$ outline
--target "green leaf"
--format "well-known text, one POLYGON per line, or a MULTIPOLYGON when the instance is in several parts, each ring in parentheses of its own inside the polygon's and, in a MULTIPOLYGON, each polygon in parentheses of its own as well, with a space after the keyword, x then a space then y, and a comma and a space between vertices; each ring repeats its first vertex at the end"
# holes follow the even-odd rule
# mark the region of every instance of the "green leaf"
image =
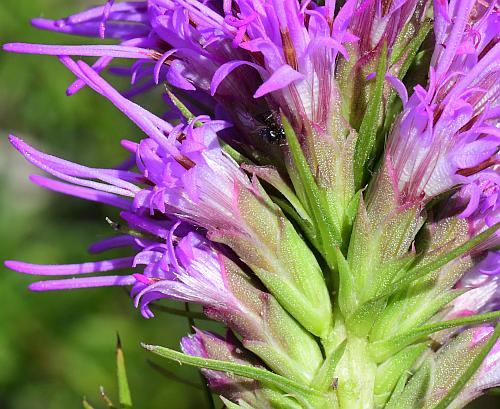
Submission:
POLYGON ((356 311, 346 318, 346 324, 351 332, 357 336, 364 337, 370 333, 379 316, 386 306, 386 301, 378 299, 377 300, 366 302, 359 306, 356 311))
POLYGON ((274 409, 304 409, 304 406, 298 403, 298 401, 291 397, 278 390, 269 387, 265 387, 263 390, 265 398, 269 403, 270 407, 274 409))
POLYGON ((322 252, 327 262, 332 269, 335 265, 335 258, 332 250, 337 246, 341 245, 341 238, 340 229, 334 223, 332 219, 327 205, 316 183, 316 181, 310 169, 294 130, 284 115, 281 115, 282 124, 293 159, 297 171, 308 200, 308 208, 311 209, 315 227, 321 238, 321 246, 322 252))
POLYGON ((362 190, 358 190, 355 194, 351 199, 346 209, 345 214, 348 221, 348 225, 351 226, 354 222, 360 203, 362 194, 362 190))
POLYGON ((177 362, 180 364, 186 364, 197 367, 226 372, 256 380, 265 384, 276 387, 284 391, 297 397, 320 397, 324 396, 320 392, 264 369, 246 365, 236 364, 238 363, 203 358, 192 356, 167 348, 159 346, 144 344, 143 342, 142 347, 160 356, 177 362))
POLYGON ((301 217, 289 202, 284 199, 271 195, 270 196, 271 200, 277 204, 289 219, 293 220, 300 227, 303 232, 312 243, 317 247, 317 238, 314 231, 312 224, 307 221, 301 217))
POLYGON ((334 372, 344 353, 347 345, 347 340, 344 340, 335 350, 334 352, 327 356, 324 362, 314 377, 312 383, 316 389, 326 392, 328 389, 332 388, 332 380, 334 376, 334 372))
POLYGON ((384 408, 388 408, 390 405, 394 405, 394 404, 401 395, 404 389, 408 379, 410 375, 407 371, 399 379, 393 391, 387 404, 384 408))
POLYGON ((236 162, 241 165, 241 164, 245 164, 254 165, 254 162, 246 157, 220 138, 218 138, 218 141, 220 145, 222 150, 227 154, 236 162))
POLYGON ((380 265, 376 270, 375 276, 378 278, 378 283, 377 289, 384 289, 384 283, 387 287, 387 282, 396 281, 400 280, 405 277, 408 273, 409 269, 414 265, 416 261, 416 257, 414 253, 411 252, 399 257, 389 259, 388 261, 380 265))
POLYGON ((85 397, 84 397, 82 401, 82 405, 83 409, 94 409, 94 407, 90 405, 90 404, 85 397))
POLYGON ((356 190, 361 188, 368 170, 368 166, 375 158, 375 153, 377 149, 377 135, 379 128, 380 117, 384 106, 383 99, 383 93, 384 81, 387 68, 387 44, 385 41, 380 54, 375 80, 372 89, 371 96, 358 133, 358 138, 356 144, 354 158, 354 173, 356 190))
POLYGON ((469 380, 473 377, 488 354, 493 347, 500 336, 500 324, 497 324, 493 333, 487 342, 482 348, 481 350, 458 380, 451 388, 446 395, 433 409, 446 409, 453 401, 463 389, 469 380))
POLYGON ((430 324, 419 327, 403 334, 397 335, 392 338, 375 342, 370 345, 370 351, 373 357, 377 362, 381 362, 393 355, 405 347, 428 336, 433 333, 446 329, 462 326, 479 324, 489 322, 494 320, 500 318, 500 310, 487 313, 474 315, 430 324))
POLYGON ((393 52, 391 55, 390 65, 394 64, 401 58, 403 54, 406 54, 404 61, 398 73, 399 79, 402 79, 405 75, 408 69, 411 65, 421 45, 427 36, 432 27, 432 22, 429 20, 425 20, 419 29, 416 34, 409 43, 405 46, 399 48, 399 52, 393 52))
POLYGON ((220 396, 221 399, 225 405, 228 409, 256 409, 244 401, 239 404, 237 404, 229 400, 222 396, 220 396))
POLYGON ((116 358, 118 387, 118 390, 120 407, 123 409, 132 409, 132 401, 129 388, 126 371, 125 364, 124 356, 123 352, 120 338, 117 333, 116 358))
POLYGON ((397 291, 402 289, 416 280, 436 271, 448 263, 463 255, 494 234, 500 226, 499 222, 461 245, 425 264, 417 266, 409 270, 405 276, 393 283, 374 298, 379 298, 388 296, 397 291))
POLYGON ((421 286, 418 286, 406 292, 402 292, 391 298, 373 326, 370 335, 372 342, 389 338, 393 334, 398 334, 405 333, 425 323, 430 319, 444 307, 460 295, 465 291, 453 290, 442 292, 436 291, 432 284, 425 283, 421 286))

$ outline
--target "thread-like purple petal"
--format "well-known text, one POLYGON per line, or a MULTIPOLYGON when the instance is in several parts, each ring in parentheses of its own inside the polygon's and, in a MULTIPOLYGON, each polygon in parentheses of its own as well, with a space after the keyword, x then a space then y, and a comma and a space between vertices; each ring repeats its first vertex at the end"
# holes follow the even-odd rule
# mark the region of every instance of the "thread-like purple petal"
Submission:
POLYGON ((115 259, 93 262, 89 262, 78 264, 52 265, 32 264, 14 260, 5 261, 5 266, 15 271, 27 274, 49 276, 69 275, 80 274, 88 274, 127 268, 129 268, 133 266, 134 257, 124 257, 115 259))
MULTIPOLYGON (((55 23, 60 26, 68 24, 78 24, 86 21, 93 20, 100 20, 101 17, 107 5, 92 7, 88 9, 70 16, 65 19, 57 20, 55 23)), ((133 13, 140 12, 145 12, 147 9, 147 3, 143 1, 137 1, 133 2, 120 2, 112 5, 111 10, 113 13, 120 12, 124 13, 125 12, 133 13)))
POLYGON ((94 254, 103 252, 112 249, 130 246, 134 245, 135 241, 134 237, 127 235, 118 236, 107 238, 94 243, 88 248, 89 252, 94 254))
MULTIPOLYGON (((113 60, 113 57, 105 56, 100 58, 91 66, 96 72, 100 72, 106 68, 113 60)), ((69 96, 73 95, 85 86, 85 82, 80 79, 75 81, 67 88, 66 93, 69 96)))
POLYGON ((179 154, 178 149, 167 138, 163 132, 171 132, 172 126, 138 105, 127 99, 121 95, 102 78, 90 67, 82 61, 75 62, 67 58, 61 58, 61 60, 73 73, 83 80, 93 89, 97 92, 106 97, 118 108, 132 120, 149 136, 174 156, 179 154))
POLYGON ((166 60, 173 54, 178 51, 176 50, 178 49, 173 49, 164 53, 162 56, 155 64, 153 77, 156 84, 160 83, 159 82, 159 77, 161 69, 166 60))
POLYGON ((113 194, 96 190, 89 188, 81 187, 53 180, 43 176, 35 175, 31 175, 30 180, 35 184, 47 189, 80 198, 113 206, 121 209, 128 210, 132 207, 132 202, 124 198, 118 197, 113 194))
POLYGON ((132 275, 124 276, 119 276, 115 275, 115 276, 90 277, 80 278, 75 278, 56 280, 48 280, 31 283, 28 287, 31 291, 41 292, 46 291, 53 291, 75 289, 90 288, 110 286, 127 286, 132 285, 137 281, 132 275))
POLYGON ((111 176, 103 170, 89 168, 40 152, 13 135, 9 135, 9 140, 14 147, 31 163, 43 170, 59 178, 68 182, 119 195, 128 196, 132 197, 141 189, 136 186, 119 178, 111 176), (107 183, 96 182, 88 179, 99 179, 107 183))
POLYGON ((134 59, 151 58, 151 51, 144 48, 115 45, 87 45, 77 46, 55 45, 49 45, 25 43, 8 43, 3 46, 3 50, 10 52, 33 54, 39 54, 59 56, 61 55, 92 56, 107 56, 117 58, 129 58, 134 59))
POLYGON ((131 212, 121 212, 120 214, 121 218, 128 222, 130 224, 140 229, 164 239, 168 238, 170 230, 161 224, 156 221, 147 218, 143 216, 140 216, 131 212))
MULTIPOLYGON (((34 27, 45 30, 74 35, 89 37, 96 37, 99 31, 100 23, 96 21, 87 22, 76 25, 71 24, 59 25, 55 21, 41 18, 34 18, 31 22, 34 27)), ((113 22, 107 26, 106 33, 107 38, 112 38, 119 39, 141 37, 147 36, 151 29, 145 25, 140 24, 120 23, 113 22)))

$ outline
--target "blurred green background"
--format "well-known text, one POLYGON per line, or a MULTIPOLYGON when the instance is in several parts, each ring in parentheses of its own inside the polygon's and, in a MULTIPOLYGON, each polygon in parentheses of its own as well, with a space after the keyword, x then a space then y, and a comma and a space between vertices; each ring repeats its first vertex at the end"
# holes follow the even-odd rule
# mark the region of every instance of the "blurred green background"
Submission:
MULTIPOLYGON (((159 313, 155 319, 147 320, 142 318, 123 289, 115 288, 52 293, 30 293, 25 286, 34 279, 7 270, 2 266, 0 272, 0 409, 65 409, 81 407, 81 397, 85 395, 95 406, 104 407, 99 396, 99 386, 103 386, 111 397, 116 397, 114 359, 115 333, 120 333, 124 347, 133 396, 138 408, 204 408, 204 396, 199 390, 181 385, 163 377, 148 366, 146 359, 153 358, 138 345, 142 341, 178 348, 179 339, 189 331, 186 320, 159 313)), ((127 155, 118 145, 121 138, 138 139, 141 132, 106 100, 86 88, 72 97, 65 97, 65 90, 74 78, 54 57, 0 54, 0 259, 17 259, 42 263, 71 263, 98 259, 108 255, 89 256, 85 250, 90 243, 113 234, 104 219, 107 215, 117 220, 115 209, 46 191, 31 184, 27 178, 32 173, 43 173, 28 164, 7 142, 7 133, 13 133, 43 150, 68 159, 94 166, 110 167, 119 163, 127 155)), ((87 1, 47 0, 2 0, 0 7, 0 42, 16 41, 56 43, 76 43, 87 40, 36 30, 28 24, 31 17, 59 18, 93 4, 87 1)), ((165 362, 159 362, 181 375, 199 382, 196 370, 165 362)))
MULTIPOLYGON (((60 409, 79 408, 82 395, 97 406, 104 407, 99 397, 99 385, 112 397, 116 396, 114 357, 115 333, 120 333, 124 347, 133 397, 137 408, 202 408, 206 406, 202 392, 198 389, 174 382, 153 371, 146 361, 152 357, 138 346, 141 341, 177 348, 179 340, 189 330, 186 320, 158 313, 156 319, 144 320, 121 288, 111 288, 52 293, 31 293, 25 288, 32 278, 0 268, 0 409, 60 409)), ((28 164, 8 145, 7 134, 13 133, 41 149, 62 157, 92 166, 109 167, 119 163, 127 155, 117 146, 121 138, 137 140, 141 132, 107 101, 87 89, 67 98, 64 92, 73 78, 55 57, 17 55, 0 52, 0 260, 15 259, 43 263, 71 263, 99 259, 99 256, 89 256, 86 251, 88 245, 113 233, 103 219, 107 216, 116 219, 116 211, 106 207, 49 192, 30 184, 27 178, 30 173, 42 173, 28 164)), ((3 0, 0 9, 0 42, 79 43, 81 39, 36 30, 28 24, 31 17, 59 18, 93 4, 89 1, 45 0, 3 0)), ((156 360, 179 375, 199 382, 196 370, 156 360)), ((498 401, 490 397, 477 402, 471 407, 498 408, 498 401)))

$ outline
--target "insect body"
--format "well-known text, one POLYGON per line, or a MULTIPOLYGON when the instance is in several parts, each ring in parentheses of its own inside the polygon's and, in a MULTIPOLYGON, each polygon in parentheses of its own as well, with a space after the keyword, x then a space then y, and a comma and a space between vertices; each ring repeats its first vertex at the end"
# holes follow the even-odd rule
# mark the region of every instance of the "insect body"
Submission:
POLYGON ((258 135, 263 139, 268 142, 273 143, 278 142, 285 137, 284 128, 276 121, 274 112, 266 112, 258 116, 258 118, 264 125, 258 129, 258 135))

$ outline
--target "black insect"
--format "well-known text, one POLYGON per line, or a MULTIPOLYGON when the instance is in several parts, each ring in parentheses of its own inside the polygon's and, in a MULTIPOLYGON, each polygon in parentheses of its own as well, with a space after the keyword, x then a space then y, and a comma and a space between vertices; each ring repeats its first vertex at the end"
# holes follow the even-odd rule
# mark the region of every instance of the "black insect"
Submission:
POLYGON ((258 129, 258 136, 270 143, 274 143, 278 142, 285 137, 285 133, 283 127, 276 121, 274 112, 266 112, 258 116, 259 121, 264 125, 258 129))

